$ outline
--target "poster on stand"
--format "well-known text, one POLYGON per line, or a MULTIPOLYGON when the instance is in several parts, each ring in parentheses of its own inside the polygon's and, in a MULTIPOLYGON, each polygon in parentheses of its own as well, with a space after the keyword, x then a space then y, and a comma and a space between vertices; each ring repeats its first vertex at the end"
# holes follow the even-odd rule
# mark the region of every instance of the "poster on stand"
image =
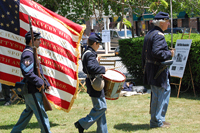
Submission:
POLYGON ((171 59, 173 60, 173 64, 170 67, 170 75, 173 76, 182 78, 184 74, 184 72, 186 65, 190 49, 192 41, 191 39, 183 40, 183 39, 181 40, 177 40, 175 48, 175 56, 171 59))
POLYGON ((110 42, 110 30, 102 30, 102 41, 103 43, 110 42))

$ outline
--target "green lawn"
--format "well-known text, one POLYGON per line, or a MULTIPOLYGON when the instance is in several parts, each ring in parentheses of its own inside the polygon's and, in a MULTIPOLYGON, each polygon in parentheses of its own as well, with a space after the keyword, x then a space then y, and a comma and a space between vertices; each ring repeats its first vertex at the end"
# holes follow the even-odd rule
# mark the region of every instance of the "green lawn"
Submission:
MULTIPOLYGON (((150 115, 149 114, 149 106, 150 96, 149 94, 141 95, 126 97, 121 97, 117 100, 107 100, 107 104, 108 108, 106 115, 107 119, 108 131, 110 133, 130 133, 134 132, 145 133, 147 132, 152 133, 196 133, 200 132, 200 97, 194 98, 193 94, 181 93, 180 98, 176 98, 176 91, 172 90, 173 92, 170 99, 170 102, 166 118, 166 122, 167 121, 171 123, 171 127, 166 129, 167 128, 162 128, 150 129, 149 126, 150 115)), ((78 96, 74 103, 70 112, 68 113, 53 108, 53 111, 47 113, 49 117, 51 128, 52 133, 77 133, 78 131, 74 126, 74 122, 81 118, 86 116, 90 112, 92 105, 90 98, 85 92, 81 92, 78 96)), ((0 133, 9 133, 17 121, 21 113, 26 105, 22 104, 7 106, 3 106, 3 102, 0 102, 0 133)), ((36 118, 33 116, 27 127, 22 133, 39 133, 40 131, 36 118)), ((96 129, 96 123, 87 130, 84 131, 87 133, 95 133, 96 129)))

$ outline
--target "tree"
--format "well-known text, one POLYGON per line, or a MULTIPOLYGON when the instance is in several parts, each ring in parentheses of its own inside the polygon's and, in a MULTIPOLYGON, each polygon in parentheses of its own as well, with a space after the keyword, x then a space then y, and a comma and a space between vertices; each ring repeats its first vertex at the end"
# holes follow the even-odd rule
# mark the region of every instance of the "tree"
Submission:
POLYGON ((134 38, 134 29, 133 14, 137 14, 135 15, 143 17, 144 14, 149 8, 152 13, 153 11, 153 14, 159 10, 159 7, 160 5, 164 7, 165 8, 167 8, 168 5, 166 1, 165 0, 161 0, 157 2, 153 2, 152 0, 137 0, 139 1, 133 0, 125 0, 119 1, 113 0, 109 0, 111 3, 111 8, 114 12, 116 14, 122 18, 121 20, 121 24, 124 16, 124 15, 128 14, 130 19, 129 19, 131 23, 132 35, 134 38), (119 8, 120 7, 121 10, 118 10, 119 8), (156 10, 153 9, 156 8, 156 10), (118 8, 115 7, 117 7, 118 5, 118 8))
MULTIPOLYGON (((149 14, 154 14, 154 16, 157 12, 162 11, 170 13, 170 0, 131 0, 127 0, 123 2, 123 0, 119 1, 121 0, 115 1, 117 0, 108 0, 116 4, 111 4, 111 10, 112 8, 114 12, 120 16, 120 13, 118 12, 121 12, 121 14, 126 14, 128 11, 129 16, 132 26, 132 33, 134 33, 133 21, 132 14, 136 14, 138 16, 144 17, 145 10, 149 12, 149 14), (116 6, 121 6, 121 11, 115 9, 116 6), (123 8, 127 9, 129 10, 123 10, 123 8)), ((198 7, 200 6, 200 1, 198 0, 172 0, 173 10, 173 16, 177 16, 179 12, 184 11, 190 16, 194 15, 198 15, 200 10, 198 7)))
POLYGON ((97 22, 101 23, 101 21, 103 14, 108 15, 109 13, 109 8, 107 2, 107 0, 47 0, 34 0, 54 12, 56 12, 61 15, 77 23, 80 23, 80 19, 89 20, 90 18, 90 16, 97 14, 97 10, 98 12, 98 14, 96 18, 97 22))
MULTIPOLYGON (((122 23, 124 15, 129 15, 130 21, 132 25, 132 33, 134 33, 133 14, 135 14, 142 17, 144 16, 145 11, 147 11, 152 14, 156 14, 157 12, 162 11, 170 13, 170 6, 167 6, 170 4, 170 0, 47 0, 34 0, 37 2, 41 4, 51 10, 58 13, 59 14, 66 17, 71 20, 78 23, 80 19, 89 20, 90 16, 94 15, 98 9, 100 15, 96 15, 96 19, 99 24, 100 28, 101 27, 102 21, 101 22, 103 14, 104 15, 108 15, 113 16, 115 15, 121 17, 121 23, 122 23)), ((179 12, 184 11, 190 16, 193 15, 198 15, 200 10, 198 7, 200 7, 200 1, 198 0, 172 0, 173 10, 173 14, 174 16, 178 14, 179 12)))

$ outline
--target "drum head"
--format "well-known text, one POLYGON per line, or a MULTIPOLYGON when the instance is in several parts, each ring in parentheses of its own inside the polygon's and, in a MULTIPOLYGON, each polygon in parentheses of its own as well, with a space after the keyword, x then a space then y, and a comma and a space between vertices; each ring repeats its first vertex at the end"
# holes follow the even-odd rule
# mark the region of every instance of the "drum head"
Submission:
POLYGON ((116 82, 121 82, 125 81, 126 78, 125 75, 120 72, 116 70, 110 70, 106 71, 107 72, 103 75, 103 79, 104 78, 108 80, 110 80, 116 82))

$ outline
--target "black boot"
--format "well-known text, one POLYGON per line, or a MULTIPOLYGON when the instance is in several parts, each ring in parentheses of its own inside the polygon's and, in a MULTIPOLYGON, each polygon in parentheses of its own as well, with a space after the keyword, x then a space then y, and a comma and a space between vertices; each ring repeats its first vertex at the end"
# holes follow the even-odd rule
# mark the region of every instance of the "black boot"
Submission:
POLYGON ((84 129, 80 124, 78 121, 75 123, 74 124, 77 129, 78 127, 79 133, 83 133, 84 129))

